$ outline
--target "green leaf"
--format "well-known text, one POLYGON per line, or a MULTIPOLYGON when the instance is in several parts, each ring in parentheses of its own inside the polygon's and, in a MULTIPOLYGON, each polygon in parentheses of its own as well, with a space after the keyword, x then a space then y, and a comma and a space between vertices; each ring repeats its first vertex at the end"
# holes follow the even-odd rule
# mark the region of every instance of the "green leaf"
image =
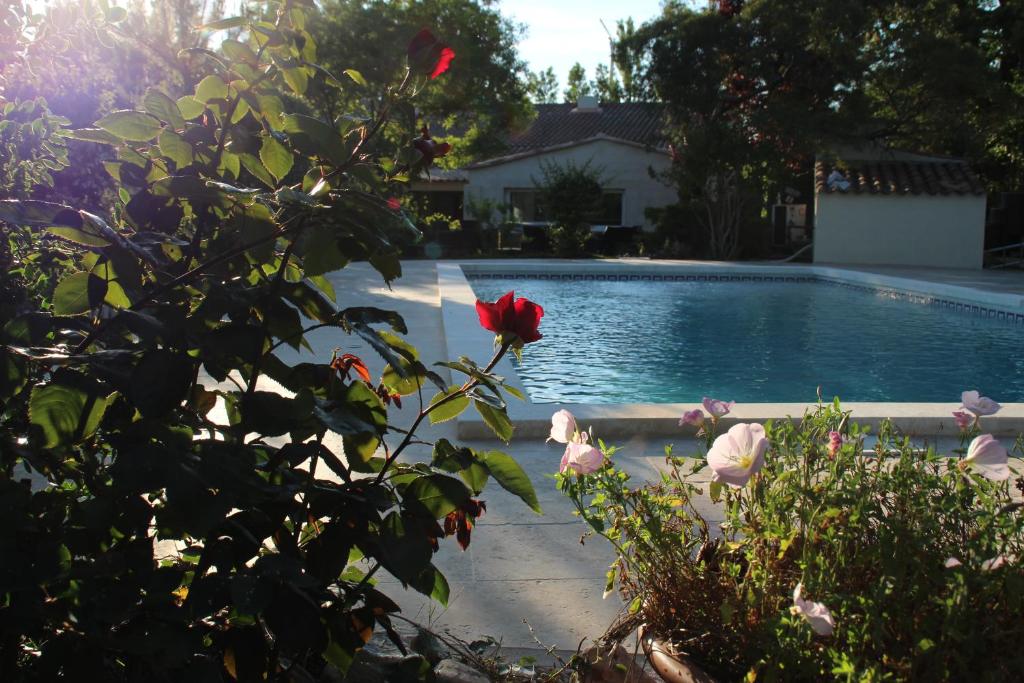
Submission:
POLYGON ((401 277, 402 270, 398 252, 379 252, 370 256, 369 261, 372 266, 379 272, 387 283, 401 277))
POLYGON ((293 68, 286 68, 282 69, 283 76, 286 82, 293 91, 298 95, 304 95, 308 87, 308 76, 304 68, 298 67, 293 68))
POLYGON ((197 118, 202 115, 205 109, 204 104, 192 96, 187 95, 179 98, 176 102, 177 106, 183 117, 187 120, 191 120, 197 118))
POLYGON ((481 454, 480 459, 497 482, 506 490, 521 498, 529 507, 539 514, 543 514, 535 490, 528 476, 519 464, 510 456, 502 452, 494 450, 481 454))
POLYGON ((301 143, 308 153, 315 154, 330 161, 336 165, 342 165, 347 161, 348 157, 343 139, 333 127, 317 119, 299 114, 290 114, 284 117, 283 126, 283 131, 296 138, 295 142, 301 143))
MULTIPOLYGON (((432 424, 438 424, 455 418, 463 412, 469 405, 470 399, 464 395, 460 395, 447 401, 447 402, 429 413, 429 419, 432 424)), ((444 392, 440 392, 431 399, 430 404, 432 406, 438 403, 445 398, 459 392, 459 387, 452 386, 444 392)))
POLYGON ((163 121, 176 130, 185 129, 185 120, 175 101, 158 89, 151 88, 146 91, 143 101, 143 107, 145 111, 163 121))
POLYGON ((221 78, 215 75, 209 75, 201 80, 196 88, 195 95, 195 99, 202 103, 208 103, 213 100, 220 99, 226 99, 228 96, 228 86, 221 78))
POLYGON ((56 225, 80 228, 84 224, 81 215, 69 207, 60 204, 31 200, 0 200, 0 220, 17 225, 51 226, 56 225))
POLYGON ((382 375, 382 381, 389 390, 404 396, 415 393, 423 386, 425 375, 423 366, 418 360, 418 353, 412 345, 400 337, 387 332, 380 331, 376 333, 398 356, 399 362, 397 366, 390 363, 386 366, 382 375))
POLYGON ((439 474, 432 474, 419 477, 412 482, 403 492, 403 499, 407 505, 411 501, 416 501, 421 505, 436 519, 440 519, 456 509, 470 499, 470 492, 463 482, 455 478, 439 474))
POLYGON ((193 148, 185 139, 168 127, 161 132, 158 139, 158 143, 162 154, 173 161, 179 169, 181 169, 191 165, 193 161, 193 148))
POLYGON ((68 131, 65 136, 72 139, 110 145, 121 145, 122 139, 100 128, 86 128, 68 131))
POLYGON ((53 296, 53 310, 56 315, 74 315, 90 311, 89 283, 90 273, 84 272, 74 272, 66 276, 58 283, 53 296))
POLYGON ((254 66, 258 65, 259 61, 257 55, 246 45, 239 41, 231 39, 226 39, 221 44, 221 49, 227 57, 237 62, 242 62, 254 66))
POLYGON ((239 16, 216 20, 199 26, 199 30, 225 30, 242 26, 247 23, 247 18, 240 16, 239 16))
POLYGON ((162 127, 160 122, 156 117, 138 111, 122 110, 113 112, 96 122, 96 126, 124 140, 140 142, 150 141, 158 135, 162 127))
POLYGON ((499 439, 507 443, 510 441, 513 431, 513 426, 505 411, 493 407, 484 402, 474 400, 473 405, 477 411, 499 439))
POLYGON ((184 353, 176 353, 162 349, 154 349, 145 353, 132 372, 127 392, 127 397, 144 417, 159 418, 178 406, 186 399, 194 376, 195 362, 184 353))
POLYGON ((430 597, 443 606, 447 606, 450 594, 449 584, 444 576, 435 566, 431 564, 418 576, 410 582, 410 586, 419 592, 430 597))
POLYGON ((347 69, 343 72, 347 75, 356 83, 361 86, 365 87, 368 85, 366 80, 360 72, 354 69, 347 69))
POLYGON ((274 178, 255 154, 243 153, 238 155, 242 166, 254 176, 262 182, 268 187, 272 189, 276 188, 277 184, 274 178))
POLYGON ((61 378, 67 379, 72 376, 67 373, 62 373, 51 383, 37 385, 33 388, 29 402, 29 419, 31 423, 41 428, 44 436, 44 447, 51 448, 73 444, 89 437, 95 432, 108 405, 108 399, 84 388, 84 382, 65 382, 61 378))
POLYGON ((67 241, 84 246, 101 247, 109 246, 110 242, 102 237, 92 234, 84 229, 80 229, 68 227, 48 227, 45 231, 67 241))
POLYGON ((292 153, 272 136, 268 135, 263 140, 259 153, 260 159, 267 170, 279 181, 286 176, 293 166, 294 160, 292 153))
POLYGON ((24 360, 15 356, 0 350, 0 400, 6 400, 20 392, 29 379, 26 370, 26 364, 24 360))
POLYGON ((720 501, 724 487, 723 483, 716 481, 711 481, 709 484, 709 496, 712 501, 716 503, 720 501))

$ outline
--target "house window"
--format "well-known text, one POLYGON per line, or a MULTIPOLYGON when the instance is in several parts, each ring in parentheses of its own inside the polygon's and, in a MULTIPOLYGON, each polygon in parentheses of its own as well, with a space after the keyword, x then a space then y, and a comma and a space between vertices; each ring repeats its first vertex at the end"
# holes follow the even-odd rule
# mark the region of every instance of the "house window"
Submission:
POLYGON ((513 222, 545 222, 549 220, 540 197, 540 193, 534 190, 508 190, 508 199, 511 210, 511 218, 513 222))
MULTIPOLYGON (((542 202, 539 191, 531 190, 508 190, 508 200, 511 210, 511 218, 513 222, 546 222, 552 220, 542 202)), ((595 213, 590 223, 596 225, 623 225, 623 191, 605 191, 599 206, 595 207, 595 213)))
POLYGON ((603 195, 601 204, 594 218, 591 222, 596 225, 608 225, 617 226, 623 224, 623 191, 605 191, 603 195))

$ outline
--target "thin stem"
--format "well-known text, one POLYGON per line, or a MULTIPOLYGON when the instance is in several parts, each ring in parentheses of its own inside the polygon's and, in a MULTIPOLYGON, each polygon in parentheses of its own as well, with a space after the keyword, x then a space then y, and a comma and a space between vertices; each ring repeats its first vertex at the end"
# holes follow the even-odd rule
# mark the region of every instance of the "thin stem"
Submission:
MULTIPOLYGON (((384 465, 376 478, 374 483, 380 483, 390 467, 405 448, 412 442, 414 433, 422 422, 431 412, 457 398, 465 395, 480 383, 476 378, 470 378, 456 391, 451 393, 435 403, 428 406, 420 411, 412 425, 399 445, 386 459, 384 465)), ((505 342, 500 346, 483 371, 485 373, 489 373, 511 346, 511 342, 505 342)))

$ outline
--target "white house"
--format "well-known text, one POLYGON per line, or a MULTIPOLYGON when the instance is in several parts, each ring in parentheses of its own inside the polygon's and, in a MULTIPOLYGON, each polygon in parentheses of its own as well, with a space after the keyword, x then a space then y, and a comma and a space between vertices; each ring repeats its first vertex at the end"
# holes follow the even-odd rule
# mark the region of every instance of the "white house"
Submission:
POLYGON ((839 159, 828 161, 818 160, 815 166, 814 261, 825 263, 875 265, 899 265, 956 268, 981 268, 983 263, 986 200, 984 188, 966 163, 960 160, 893 152, 853 155, 849 152, 839 159))
POLYGON ((595 97, 582 97, 577 103, 536 105, 538 115, 528 129, 510 138, 505 152, 500 156, 475 162, 440 182, 418 183, 412 189, 423 191, 453 191, 457 182, 464 194, 465 218, 485 218, 472 215, 472 207, 485 201, 509 209, 513 222, 542 222, 547 218, 536 200, 536 182, 543 182, 542 164, 589 163, 602 177, 605 196, 601 214, 595 223, 613 226, 640 226, 646 229, 653 227, 644 215, 647 208, 665 206, 677 202, 676 188, 651 174, 669 169, 671 161, 662 133, 663 121, 661 107, 648 103, 612 103, 599 105, 595 97))

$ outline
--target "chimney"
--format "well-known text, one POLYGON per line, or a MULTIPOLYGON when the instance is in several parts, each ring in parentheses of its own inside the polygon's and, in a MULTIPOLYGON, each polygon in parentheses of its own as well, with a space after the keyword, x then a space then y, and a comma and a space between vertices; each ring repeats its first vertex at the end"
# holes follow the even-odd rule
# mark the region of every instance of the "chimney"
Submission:
POLYGON ((572 111, 575 113, 597 113, 601 111, 598 99, 596 96, 588 95, 581 95, 578 99, 576 106, 572 111))

